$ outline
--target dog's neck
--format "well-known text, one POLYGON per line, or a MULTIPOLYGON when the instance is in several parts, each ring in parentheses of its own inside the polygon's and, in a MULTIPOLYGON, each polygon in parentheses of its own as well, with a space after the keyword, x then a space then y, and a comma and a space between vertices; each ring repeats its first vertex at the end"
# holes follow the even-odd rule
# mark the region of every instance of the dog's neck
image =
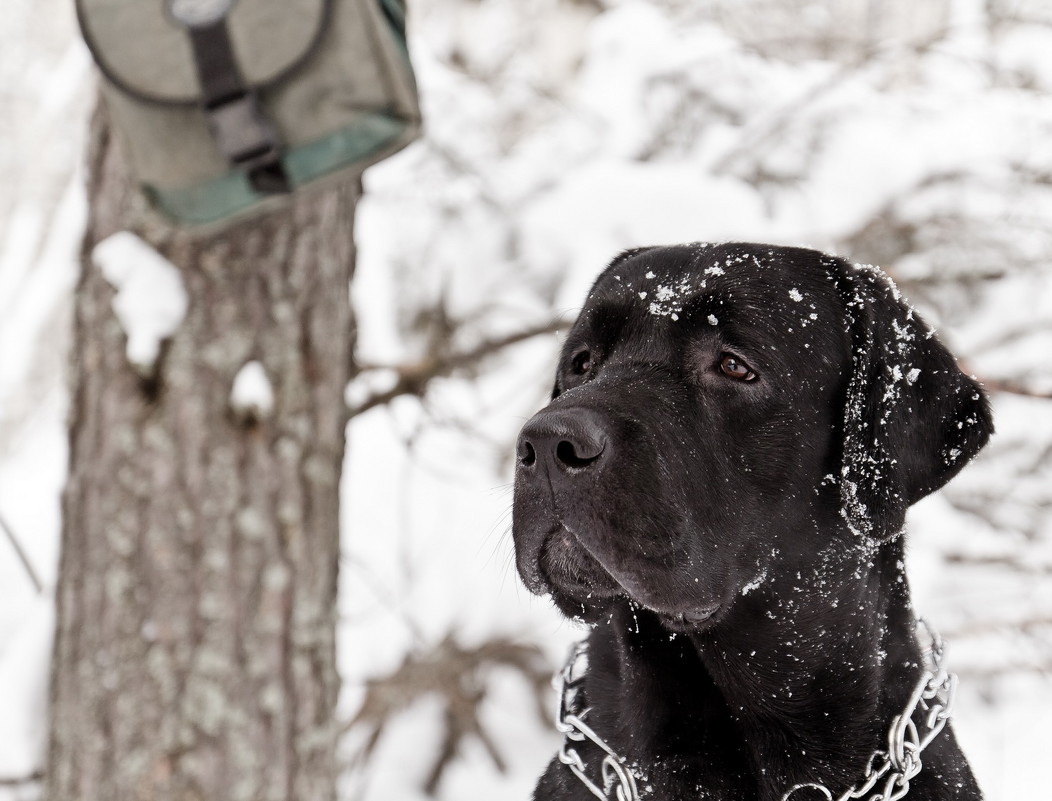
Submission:
POLYGON ((638 754, 667 752, 669 762, 697 759, 698 782, 721 782, 720 771, 727 773, 728 787, 753 776, 759 800, 776 801, 794 784, 816 782, 832 787, 848 787, 859 779, 871 754, 881 747, 890 721, 904 705, 918 673, 920 657, 912 635, 914 622, 902 562, 902 544, 897 541, 870 550, 861 561, 855 553, 839 558, 826 554, 802 559, 798 569, 740 596, 713 630, 691 636, 671 635, 651 615, 626 605, 613 612, 608 625, 614 635, 605 646, 598 636, 600 682, 618 681, 624 697, 633 698, 628 716, 609 723, 619 726, 621 738, 638 754), (669 663, 681 666, 673 676, 667 670, 669 663))
POLYGON ((753 601, 747 595, 713 633, 692 638, 699 658, 738 721, 763 797, 777 798, 794 784, 814 782, 844 788, 859 780, 871 754, 882 747, 890 721, 902 709, 919 674, 921 659, 912 633, 915 625, 902 558, 902 541, 898 540, 844 559, 834 552, 783 574, 768 587, 759 589, 753 601))

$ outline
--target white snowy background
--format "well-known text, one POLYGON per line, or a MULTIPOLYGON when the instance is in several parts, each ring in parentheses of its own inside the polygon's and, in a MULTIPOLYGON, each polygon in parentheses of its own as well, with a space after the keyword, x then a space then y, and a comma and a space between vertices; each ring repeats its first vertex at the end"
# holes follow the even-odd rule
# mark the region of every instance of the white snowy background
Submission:
MULTIPOLYGON (((1041 798, 1047 792, 1046 763, 1052 743, 1052 25, 1052 5, 1044 0, 712 0, 417 0, 411 3, 411 43, 427 120, 426 138, 368 174, 357 221, 360 255, 354 289, 363 372, 346 393, 353 408, 393 386, 401 369, 481 349, 503 337, 571 319, 591 279, 614 253, 632 245, 739 239, 814 246, 886 267, 961 359, 992 390, 998 433, 985 453, 945 490, 911 512, 910 569, 918 607, 948 639, 950 667, 961 675, 956 729, 989 799, 1041 798)), ((407 657, 421 663, 450 645, 467 652, 495 641, 539 646, 553 669, 578 631, 517 585, 509 529, 511 454, 517 428, 546 400, 559 334, 546 332, 429 381, 422 397, 403 395, 353 418, 345 473, 341 619, 342 717, 352 720, 372 680, 393 673, 407 657)), ((4 0, 0 35, 0 520, 15 534, 43 587, 39 592, 5 537, 0 534, 0 781, 32 775, 41 766, 61 490, 65 469, 65 358, 85 205, 81 157, 95 79, 67 0, 4 0)), ((550 725, 538 719, 531 685, 512 668, 482 667, 480 721, 507 767, 499 772, 480 740, 468 738, 437 787, 441 799, 524 799, 558 743, 550 725)), ((387 721, 369 761, 355 760, 364 730, 348 732, 345 798, 417 801, 437 755, 444 728, 442 696, 416 697, 387 721)), ((33 782, 0 788, 0 798, 34 799, 33 782)))

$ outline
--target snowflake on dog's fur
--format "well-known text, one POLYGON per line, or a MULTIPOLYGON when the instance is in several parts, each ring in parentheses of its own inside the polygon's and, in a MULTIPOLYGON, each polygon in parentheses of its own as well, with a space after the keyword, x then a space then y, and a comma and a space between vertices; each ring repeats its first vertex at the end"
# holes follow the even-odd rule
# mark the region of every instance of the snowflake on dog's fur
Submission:
POLYGON ((654 293, 654 299, 650 303, 648 309, 649 313, 656 316, 667 316, 674 320, 678 320, 683 307, 682 298, 693 289, 688 280, 681 280, 678 284, 672 285, 659 284, 654 293))

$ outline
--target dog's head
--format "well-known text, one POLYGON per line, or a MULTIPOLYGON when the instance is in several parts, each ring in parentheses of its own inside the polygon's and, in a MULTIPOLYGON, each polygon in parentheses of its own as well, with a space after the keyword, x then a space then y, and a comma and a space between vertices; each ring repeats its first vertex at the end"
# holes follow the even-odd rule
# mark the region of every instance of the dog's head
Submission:
POLYGON ((984 445, 992 429, 986 398, 882 273, 810 250, 743 244, 649 248, 623 253, 600 275, 563 347, 551 403, 528 422, 519 436, 513 526, 519 573, 532 592, 549 593, 565 614, 590 618, 622 596, 658 613, 672 628, 695 629, 713 624, 739 593, 747 592, 785 548, 820 547, 830 532, 873 543, 891 538, 901 531, 907 506, 943 485, 984 445))

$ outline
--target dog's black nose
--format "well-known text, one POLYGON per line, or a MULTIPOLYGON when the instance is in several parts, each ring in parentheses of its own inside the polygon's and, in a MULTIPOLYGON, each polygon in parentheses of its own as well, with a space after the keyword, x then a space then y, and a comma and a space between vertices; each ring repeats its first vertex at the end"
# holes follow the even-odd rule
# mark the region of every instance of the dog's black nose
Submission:
POLYGON ((598 462, 608 447, 608 436, 600 416, 591 410, 580 408, 538 412, 523 428, 518 439, 517 452, 520 468, 530 468, 539 462, 549 467, 554 466, 564 471, 586 468, 598 462))

